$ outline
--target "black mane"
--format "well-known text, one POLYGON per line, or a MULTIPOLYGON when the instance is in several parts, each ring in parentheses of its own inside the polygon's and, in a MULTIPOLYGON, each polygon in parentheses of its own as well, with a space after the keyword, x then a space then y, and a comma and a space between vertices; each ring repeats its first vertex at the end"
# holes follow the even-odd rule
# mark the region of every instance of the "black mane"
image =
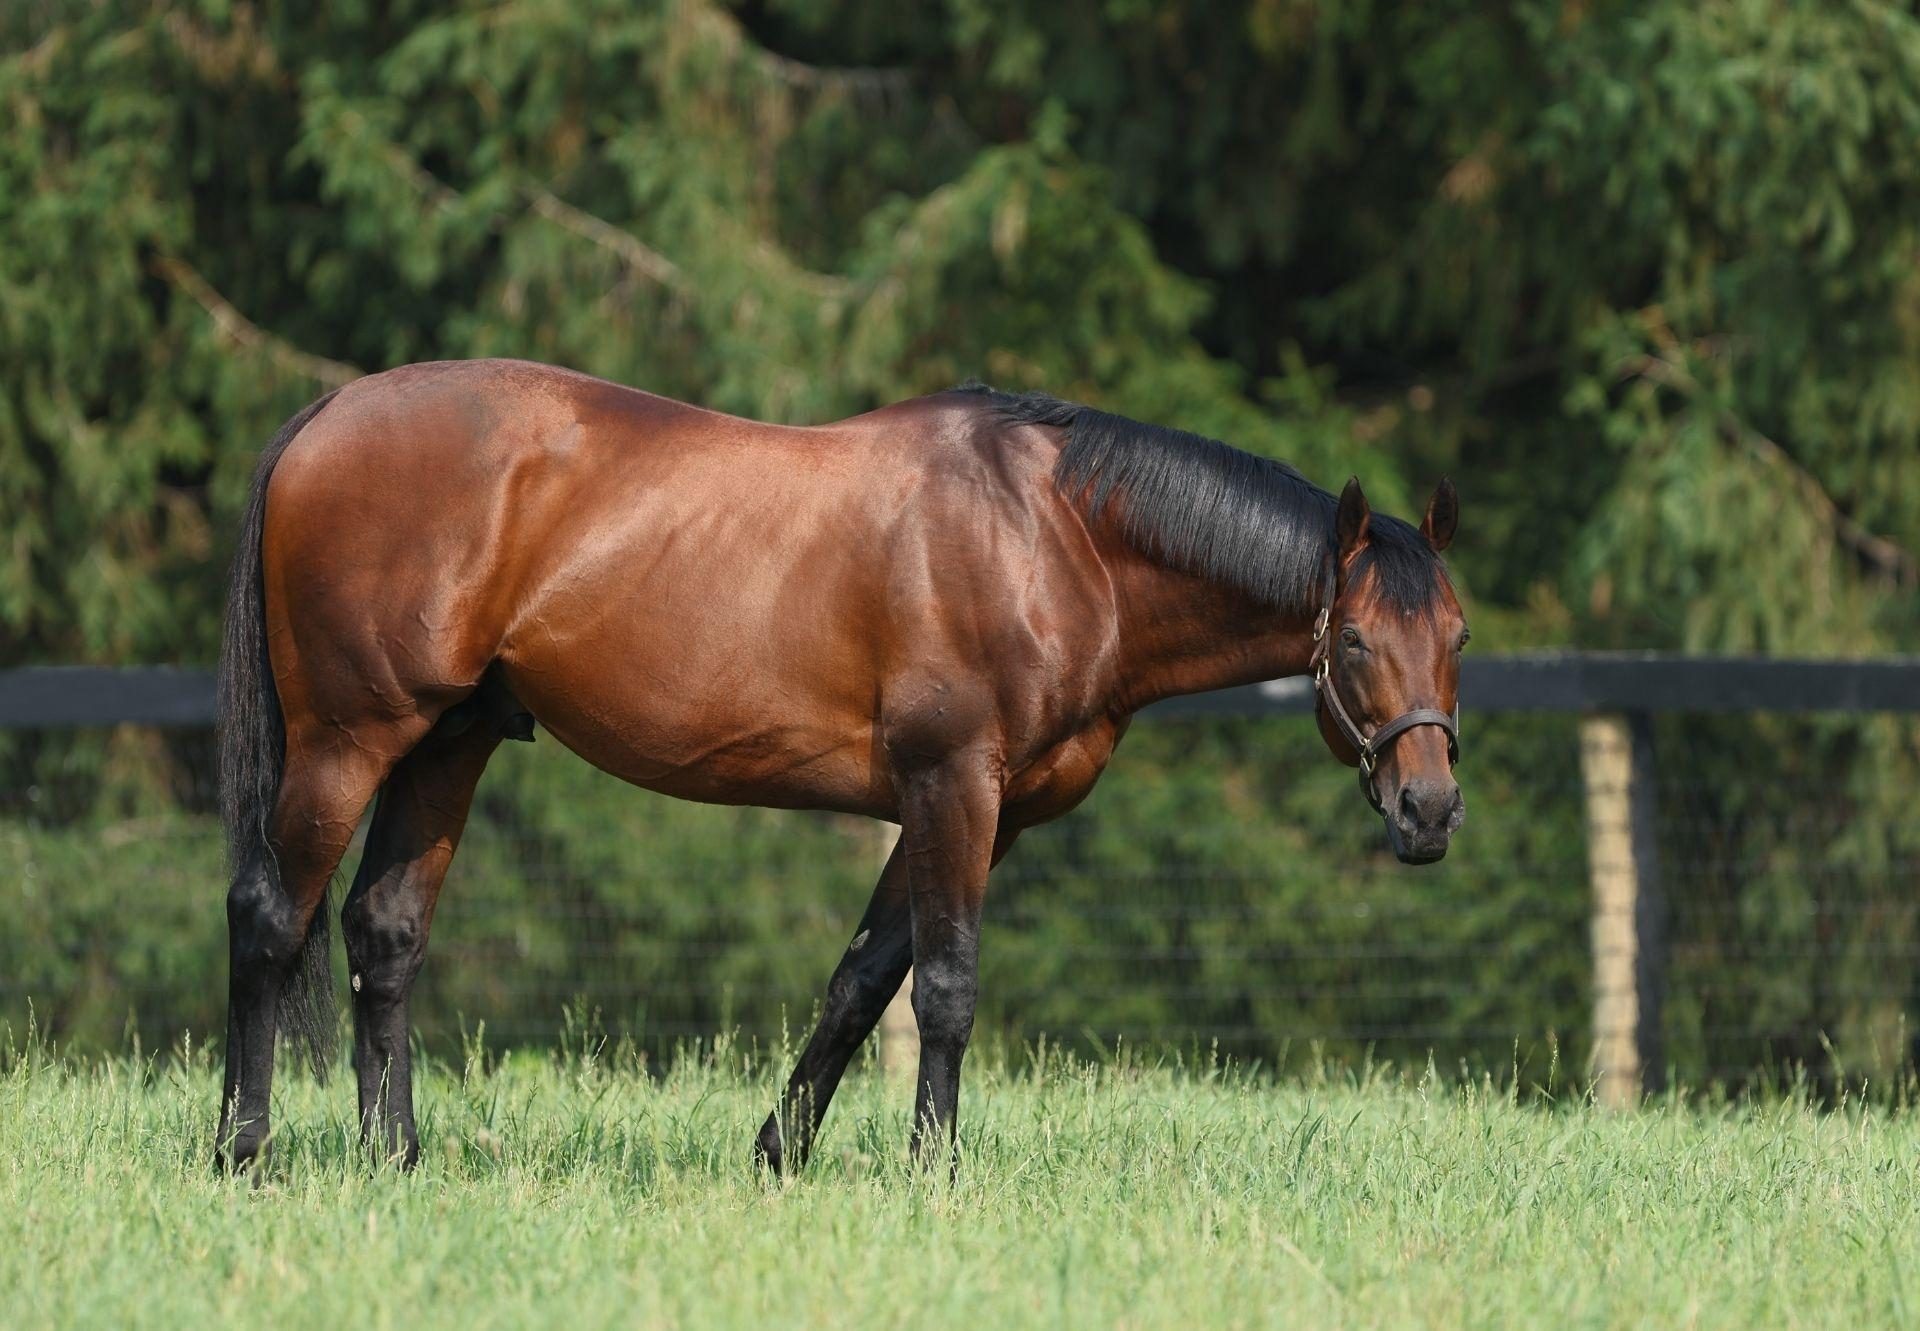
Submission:
MULTIPOLYGON (((1192 433, 1143 423, 1034 392, 1014 395, 969 382, 957 390, 985 395, 998 415, 1009 422, 1057 427, 1069 432, 1055 471, 1055 483, 1096 519, 1116 494, 1124 496, 1120 519, 1122 533, 1140 552, 1184 572, 1237 587, 1261 602, 1283 610, 1310 613, 1318 608, 1323 557, 1334 545, 1335 496, 1311 483, 1292 467, 1192 433)), ((1369 542, 1353 568, 1356 575, 1373 568, 1383 597, 1403 613, 1429 609, 1446 577, 1445 567, 1416 527, 1375 510, 1369 524, 1369 542)))

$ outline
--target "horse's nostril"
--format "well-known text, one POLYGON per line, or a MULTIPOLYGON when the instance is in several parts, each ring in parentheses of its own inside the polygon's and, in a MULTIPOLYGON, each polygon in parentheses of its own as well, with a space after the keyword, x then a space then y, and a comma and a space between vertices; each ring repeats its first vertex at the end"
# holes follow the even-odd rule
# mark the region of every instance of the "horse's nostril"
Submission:
POLYGON ((1418 827, 1421 822, 1420 811, 1411 786, 1402 787, 1399 799, 1399 816, 1403 825, 1409 827, 1418 827))
POLYGON ((1397 816, 1403 827, 1409 830, 1431 831, 1447 826, 1462 802, 1459 788, 1451 783, 1414 780, 1403 787, 1398 800, 1397 816))

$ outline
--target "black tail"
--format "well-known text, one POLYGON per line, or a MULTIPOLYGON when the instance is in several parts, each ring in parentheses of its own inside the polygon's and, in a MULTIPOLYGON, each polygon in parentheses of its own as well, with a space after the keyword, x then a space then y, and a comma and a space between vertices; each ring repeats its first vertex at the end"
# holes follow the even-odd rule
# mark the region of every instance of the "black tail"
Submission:
MULTIPOLYGON (((268 825, 276 804, 283 771, 285 742, 283 719, 268 656, 261 574, 261 548, 268 482, 286 447, 334 395, 330 392, 288 420, 262 452, 255 471, 232 568, 218 675, 218 738, 221 810, 231 870, 235 875, 258 863, 277 882, 277 862, 268 840, 268 825)), ((279 1029, 293 1042, 305 1046, 316 1076, 323 1079, 334 1055, 336 1029, 330 948, 330 900, 323 899, 314 916, 297 962, 284 982, 278 1012, 279 1029)))

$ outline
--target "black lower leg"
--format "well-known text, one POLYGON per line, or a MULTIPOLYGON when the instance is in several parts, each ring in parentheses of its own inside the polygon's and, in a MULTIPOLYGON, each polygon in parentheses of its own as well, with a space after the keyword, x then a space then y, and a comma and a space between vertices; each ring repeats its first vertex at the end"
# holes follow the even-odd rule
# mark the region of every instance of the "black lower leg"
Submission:
POLYGON ((236 876, 227 898, 230 951, 230 983, 225 1075, 216 1147, 220 1162, 238 1170, 251 1166, 262 1154, 270 1131, 269 1112, 277 1022, 276 1013, 282 985, 304 937, 306 925, 278 884, 264 855, 247 865, 236 876))
POLYGON ((342 929, 348 957, 354 1013, 354 1047, 362 1139, 376 1160, 412 1166, 418 1159, 418 1139, 413 1115, 410 1038, 410 992, 424 955, 430 899, 394 860, 377 810, 366 853, 342 914, 342 929))
POLYGON ((897 850, 889 861, 853 939, 830 980, 821 1018, 799 1059, 777 1107, 765 1122, 756 1142, 756 1155, 775 1172, 798 1170, 806 1164, 820 1124, 849 1063, 892 1000, 911 965, 911 934, 904 870, 897 850))
POLYGON ((933 1160, 935 1149, 952 1150, 955 1135, 961 1068, 973 1026, 977 992, 977 930, 955 923, 947 943, 916 963, 913 1003, 921 1043, 911 1147, 914 1157, 924 1163, 933 1160))
POLYGON ((914 983, 913 1000, 921 1047, 911 1145, 915 1159, 930 1165, 943 1154, 952 1161, 962 1061, 973 1027, 977 989, 979 929, 988 871, 1009 838, 997 836, 998 796, 991 763, 958 755, 947 763, 915 773, 906 783, 902 812, 902 848, 909 872, 914 983))
POLYGON ((419 1154, 411 1081, 410 994, 424 959, 438 893, 460 838, 477 784, 502 731, 501 717, 518 709, 501 687, 483 686, 462 715, 448 715, 392 772, 377 801, 363 856, 341 918, 354 1005, 355 1059, 363 1139, 375 1159, 413 1166, 419 1154))
POLYGON ((358 1082, 362 1139, 376 1160, 389 1161, 410 1169, 418 1162, 419 1148, 413 1109, 409 1039, 410 1025, 409 1000, 405 985, 397 986, 368 978, 369 972, 361 971, 364 988, 355 1003, 355 1063, 358 1082))

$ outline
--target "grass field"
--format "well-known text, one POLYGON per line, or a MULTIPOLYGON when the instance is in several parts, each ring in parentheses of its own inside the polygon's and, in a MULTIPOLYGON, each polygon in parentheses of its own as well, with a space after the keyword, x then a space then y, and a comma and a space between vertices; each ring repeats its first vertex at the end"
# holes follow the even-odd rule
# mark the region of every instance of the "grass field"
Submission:
POLYGON ((422 1078, 424 1161, 413 1177, 363 1168, 352 1145, 351 1084, 283 1075, 277 1154, 265 1187, 218 1178, 208 1168, 217 1073, 202 1054, 77 1064, 36 1051, 11 1056, 0 1078, 0 1298, 8 1325, 378 1328, 545 1326, 1248 1326, 1710 1326, 1911 1324, 1920 1294, 1920 1123, 1908 1111, 1813 1111, 1789 1100, 1715 1108, 1663 1106, 1625 1117, 1494 1089, 1375 1074, 1276 1084, 1232 1073, 976 1058, 963 1099, 966 1159, 957 1184, 904 1166, 905 1096, 870 1070, 849 1080, 812 1171, 796 1183, 767 1183, 750 1168, 747 1146, 770 1102, 772 1080, 726 1049, 654 1077, 618 1059, 533 1054, 435 1068, 422 1078))

